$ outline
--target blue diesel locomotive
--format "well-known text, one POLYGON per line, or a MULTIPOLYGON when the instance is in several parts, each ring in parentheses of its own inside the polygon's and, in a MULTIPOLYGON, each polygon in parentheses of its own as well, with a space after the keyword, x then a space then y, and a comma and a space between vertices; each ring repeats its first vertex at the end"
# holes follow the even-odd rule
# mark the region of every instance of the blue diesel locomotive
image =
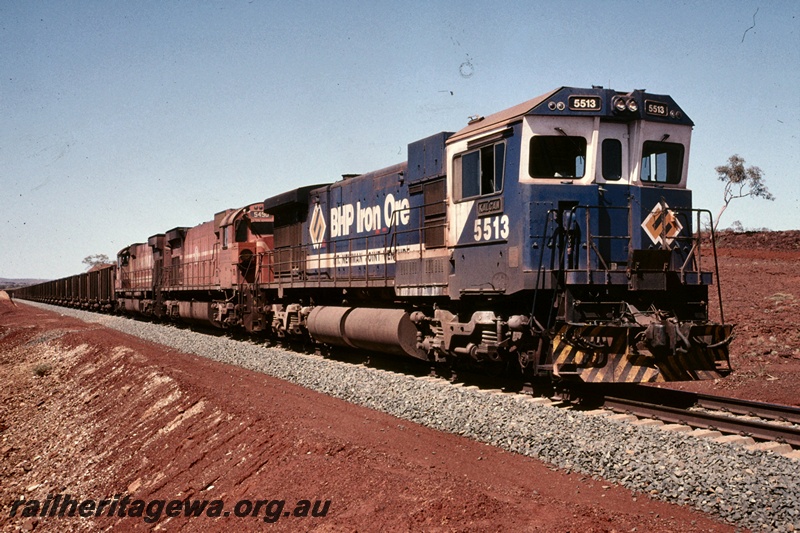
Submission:
POLYGON ((718 378, 731 372, 728 350, 733 327, 725 323, 720 300, 717 323, 709 318, 709 293, 716 267, 713 233, 704 237, 700 229, 712 226, 709 211, 694 209, 686 181, 692 122, 671 97, 638 90, 627 93, 596 87, 585 89, 563 87, 496 114, 472 118, 460 132, 442 132, 408 145, 408 162, 360 175, 347 175, 335 183, 300 187, 242 209, 223 211, 203 226, 171 230, 120 252, 118 265, 96 282, 117 277, 116 290, 103 286, 97 294, 114 294, 115 302, 86 300, 94 284, 67 279, 17 291, 22 297, 240 328, 252 333, 390 353, 448 365, 460 360, 479 365, 513 365, 530 377, 549 377, 563 383, 656 382, 718 378), (133 255, 147 272, 133 271, 133 255), (132 287, 130 279, 144 280, 146 287, 132 287))
POLYGON ((361 175, 347 175, 337 183, 303 188, 265 200, 264 210, 274 215, 275 248, 272 254, 272 281, 259 285, 257 298, 278 335, 309 334, 318 342, 400 353, 427 360, 444 361, 460 358, 486 362, 517 361, 527 373, 588 382, 651 382, 716 378, 731 372, 728 351, 733 326, 709 321, 708 293, 715 261, 713 252, 701 262, 701 226, 711 226, 710 212, 693 209, 686 179, 692 122, 671 97, 638 90, 627 94, 601 88, 581 89, 563 87, 498 113, 470 119, 468 126, 455 133, 443 132, 408 145, 408 162, 361 175))

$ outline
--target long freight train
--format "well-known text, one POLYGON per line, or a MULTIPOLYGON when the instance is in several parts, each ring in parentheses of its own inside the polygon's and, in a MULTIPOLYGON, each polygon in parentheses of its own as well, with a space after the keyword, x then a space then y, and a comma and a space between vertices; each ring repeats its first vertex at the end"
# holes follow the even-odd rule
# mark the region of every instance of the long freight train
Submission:
POLYGON ((408 162, 360 175, 348 175, 333 183, 302 187, 239 209, 222 211, 200 226, 175 228, 120 250, 116 265, 16 291, 17 296, 49 302, 195 322, 286 338, 310 338, 320 344, 374 350, 445 364, 461 359, 484 365, 513 363, 529 376, 548 376, 562 382, 651 382, 718 378, 731 372, 728 350, 733 326, 709 321, 709 291, 716 266, 712 237, 701 263, 702 228, 712 226, 710 212, 693 208, 687 177, 689 147, 693 123, 671 97, 638 90, 626 94, 602 88, 583 89, 563 87, 495 114, 471 118, 464 130, 436 134, 408 145, 408 162))

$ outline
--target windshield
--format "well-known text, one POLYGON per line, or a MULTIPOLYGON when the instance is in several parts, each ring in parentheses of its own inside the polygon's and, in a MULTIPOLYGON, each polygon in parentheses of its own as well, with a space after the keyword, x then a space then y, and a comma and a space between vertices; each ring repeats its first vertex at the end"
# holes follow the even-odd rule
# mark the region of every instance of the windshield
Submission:
POLYGON ((645 141, 643 147, 641 171, 641 181, 648 182, 674 184, 680 183, 683 165, 684 151, 683 144, 652 141, 645 141))
POLYGON ((550 136, 538 135, 531 138, 530 145, 530 152, 529 175, 534 178, 580 178, 584 176, 585 170, 587 140, 583 137, 565 136, 550 136))
POLYGON ((263 221, 255 222, 251 221, 250 224, 251 232, 255 235, 265 236, 273 234, 273 221, 263 221))

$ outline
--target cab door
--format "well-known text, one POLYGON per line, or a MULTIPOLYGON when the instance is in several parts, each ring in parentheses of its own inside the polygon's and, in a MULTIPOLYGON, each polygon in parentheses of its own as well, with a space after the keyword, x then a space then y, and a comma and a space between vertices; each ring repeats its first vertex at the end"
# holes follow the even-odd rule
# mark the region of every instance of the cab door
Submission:
POLYGON ((623 265, 627 262, 629 242, 618 237, 629 234, 629 205, 631 177, 630 144, 631 137, 627 123, 601 122, 599 128, 596 173, 596 181, 598 185, 598 222, 595 242, 606 266, 613 269, 613 265, 623 265))
POLYGON ((600 184, 626 185, 630 183, 630 171, 629 150, 630 134, 626 123, 601 122, 598 135, 599 147, 596 181, 600 184))
POLYGON ((449 233, 448 244, 453 247, 452 260, 456 276, 450 278, 449 293, 452 298, 474 295, 504 294, 510 287, 510 281, 517 277, 510 271, 519 267, 519 249, 509 250, 509 239, 512 233, 511 221, 504 198, 508 196, 506 177, 515 175, 507 166, 510 131, 501 135, 489 135, 485 140, 477 139, 454 147, 452 153, 450 182, 451 190, 449 205, 449 233))

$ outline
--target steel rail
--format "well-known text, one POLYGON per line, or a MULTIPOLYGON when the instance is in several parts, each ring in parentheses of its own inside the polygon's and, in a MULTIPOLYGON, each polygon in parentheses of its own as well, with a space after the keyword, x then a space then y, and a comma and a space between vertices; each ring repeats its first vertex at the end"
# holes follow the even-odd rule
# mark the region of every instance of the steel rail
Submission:
POLYGON ((764 419, 787 422, 800 425, 800 407, 706 394, 662 387, 655 387, 644 385, 636 385, 631 387, 615 388, 607 388, 600 390, 601 395, 605 397, 623 398, 646 403, 656 403, 670 407, 687 408, 694 406, 708 409, 725 411, 737 415, 756 416, 764 419))
POLYGON ((800 424, 800 408, 796 407, 755 401, 743 400, 735 398, 721 397, 702 394, 697 394, 697 406, 709 409, 714 409, 726 411, 734 414, 755 416, 766 419, 790 422, 794 424, 800 424))
POLYGON ((800 428, 792 426, 782 426, 761 421, 738 419, 729 416, 664 406, 620 398, 606 397, 602 407, 621 413, 627 413, 642 417, 649 417, 672 423, 683 424, 693 427, 717 430, 722 432, 746 435, 755 439, 782 442, 796 447, 800 445, 800 428))

